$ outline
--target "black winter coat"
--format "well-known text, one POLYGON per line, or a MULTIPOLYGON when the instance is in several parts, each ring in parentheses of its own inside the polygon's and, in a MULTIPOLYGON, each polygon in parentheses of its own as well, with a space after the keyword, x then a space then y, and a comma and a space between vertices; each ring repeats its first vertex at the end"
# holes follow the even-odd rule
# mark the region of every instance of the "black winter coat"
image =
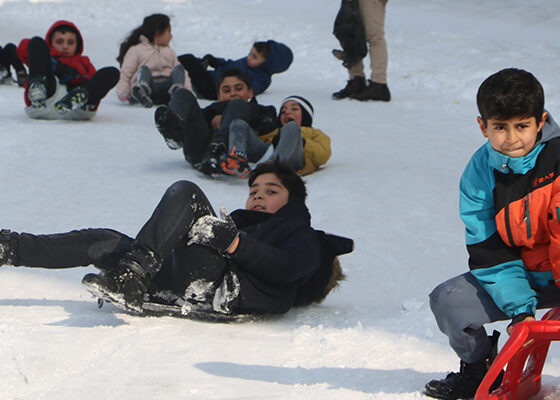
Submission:
MULTIPOLYGON (((247 121, 254 131, 259 135, 268 133, 273 131, 279 127, 279 122, 277 116, 276 110, 274 106, 265 106, 258 103, 254 96, 249 102, 250 111, 249 120, 247 121)), ((220 102, 215 102, 203 109, 204 116, 209 126, 211 126, 211 122, 214 117, 218 115, 222 115, 228 103, 227 101, 218 101, 220 102)))
POLYGON ((239 279, 241 288, 236 312, 284 313, 296 305, 309 304, 318 299, 324 288, 329 277, 334 256, 351 251, 353 241, 343 238, 346 248, 333 246, 325 237, 324 233, 315 231, 310 225, 310 215, 303 201, 295 199, 290 201, 274 214, 245 210, 236 210, 231 215, 241 233, 239 244, 235 252, 231 255, 232 267, 239 279))
POLYGON ((343 62, 344 67, 350 68, 365 57, 368 51, 365 36, 365 31, 359 7, 358 0, 342 0, 340 9, 335 19, 333 33, 338 40, 345 54, 345 59, 343 62))

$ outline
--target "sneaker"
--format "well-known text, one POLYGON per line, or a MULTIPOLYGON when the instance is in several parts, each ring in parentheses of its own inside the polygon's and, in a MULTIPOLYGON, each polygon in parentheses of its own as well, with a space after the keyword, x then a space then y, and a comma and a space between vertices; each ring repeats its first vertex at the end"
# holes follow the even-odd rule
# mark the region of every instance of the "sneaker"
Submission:
POLYGON ((143 85, 137 85, 132 88, 131 95, 134 100, 139 103, 146 108, 150 108, 153 106, 153 102, 151 98, 149 96, 145 86, 143 85))
POLYGON ((27 97, 30 102, 32 107, 40 108, 45 106, 45 101, 47 97, 47 91, 46 87, 45 82, 42 78, 37 78, 30 81, 28 86, 27 97))
POLYGON ((21 70, 16 72, 18 86, 23 87, 24 87, 28 79, 28 75, 26 71, 25 70, 21 70))
POLYGON ((353 98, 360 101, 383 101, 387 102, 390 101, 391 97, 387 84, 383 83, 379 83, 368 80, 368 86, 350 96, 353 98))
MULTIPOLYGON (((445 379, 439 380, 433 380, 426 384, 424 388, 423 393, 427 396, 439 399, 448 400, 471 399, 473 398, 484 377, 497 354, 497 347, 499 332, 494 331, 494 335, 490 338, 493 344, 490 354, 480 362, 471 364, 465 362, 461 360, 460 365, 460 369, 458 373, 453 372, 447 375, 445 379)), ((503 371, 498 377, 491 387, 491 391, 500 386, 503 375, 503 371)))
POLYGON ((229 154, 225 154, 221 157, 220 164, 222 170, 225 174, 236 176, 240 178, 247 178, 251 171, 247 160, 247 156, 242 152, 236 151, 235 146, 229 154))
POLYGON ((147 273, 139 263, 125 256, 119 264, 119 267, 104 274, 86 274, 82 280, 82 284, 94 296, 113 303, 119 308, 137 313, 143 313, 143 308, 144 296, 147 291, 147 273))
POLYGON ((80 87, 76 87, 66 94, 61 100, 57 101, 54 105, 59 114, 64 115, 71 111, 79 108, 84 106, 87 102, 89 98, 89 92, 85 89, 80 87))
POLYGON ((161 135, 162 135, 168 147, 173 150, 181 149, 184 143, 176 138, 182 137, 185 124, 182 118, 171 110, 168 106, 161 106, 156 109, 154 116, 156 127, 161 135))
POLYGON ((365 78, 361 76, 357 76, 347 81, 348 82, 345 87, 339 91, 332 94, 332 98, 335 100, 338 100, 350 97, 357 93, 365 88, 365 78))

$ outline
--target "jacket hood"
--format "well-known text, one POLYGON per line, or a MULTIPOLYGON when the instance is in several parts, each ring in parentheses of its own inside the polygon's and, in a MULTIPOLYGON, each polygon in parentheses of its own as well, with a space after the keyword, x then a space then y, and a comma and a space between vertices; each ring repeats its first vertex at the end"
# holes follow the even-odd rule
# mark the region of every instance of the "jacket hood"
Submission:
POLYGON ((240 209, 234 211, 230 214, 238 228, 260 224, 270 221, 275 224, 274 220, 297 217, 301 217, 305 219, 308 224, 310 224, 311 216, 303 200, 296 198, 287 201, 289 202, 273 214, 259 211, 240 209))
POLYGON ((552 139, 560 136, 560 128, 556 122, 553 118, 549 112, 548 116, 541 130, 541 136, 537 143, 538 144, 546 142, 552 139))
POLYGON ((53 31, 57 28, 61 26, 67 26, 73 29, 77 32, 77 44, 76 55, 81 55, 83 52, 83 39, 81 33, 74 23, 64 20, 59 20, 54 23, 49 29, 45 37, 46 41, 48 45, 51 50, 51 55, 54 50, 52 47, 51 42, 53 31))
POLYGON ((272 40, 267 41, 270 47, 270 51, 268 56, 265 62, 263 63, 262 68, 266 71, 271 74, 284 72, 288 69, 291 64, 293 60, 293 53, 289 47, 281 43, 272 40))

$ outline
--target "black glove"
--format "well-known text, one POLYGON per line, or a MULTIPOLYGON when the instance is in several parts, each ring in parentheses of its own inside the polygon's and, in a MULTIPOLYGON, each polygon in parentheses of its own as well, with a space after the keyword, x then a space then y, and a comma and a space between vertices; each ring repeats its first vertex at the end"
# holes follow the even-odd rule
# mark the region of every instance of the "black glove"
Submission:
POLYGON ((534 314, 530 313, 520 313, 513 317, 511 322, 508 326, 507 328, 509 328, 514 325, 525 320, 528 317, 534 317, 534 314))
POLYGON ((220 212, 221 218, 211 215, 206 215, 199 218, 193 225, 188 233, 188 245, 193 244, 199 244, 213 248, 220 253, 225 253, 235 241, 239 234, 234 222, 231 217, 224 208, 220 208, 220 212))
POLYGON ((79 74, 77 70, 61 62, 53 63, 53 71, 55 75, 61 83, 67 83, 71 81, 76 78, 79 74))
POLYGON ((219 61, 217 58, 210 54, 206 54, 201 60, 201 64, 205 70, 209 66, 213 68, 217 68, 219 65, 219 61))

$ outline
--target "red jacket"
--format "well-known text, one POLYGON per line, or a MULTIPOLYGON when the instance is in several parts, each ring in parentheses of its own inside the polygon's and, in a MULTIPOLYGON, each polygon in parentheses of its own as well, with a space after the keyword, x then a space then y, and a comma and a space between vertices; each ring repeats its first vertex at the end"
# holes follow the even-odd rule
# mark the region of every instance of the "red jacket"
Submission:
MULTIPOLYGON (((95 74, 96 70, 87 56, 82 56, 83 48, 83 39, 81 34, 77 27, 71 22, 63 20, 58 20, 49 29, 45 37, 45 41, 49 47, 51 57, 62 63, 74 68, 78 73, 78 75, 67 83, 70 85, 77 85, 90 78, 95 74), (72 56, 67 56, 56 51, 51 45, 51 41, 54 29, 64 25, 69 26, 76 30, 78 36, 76 54, 72 56)), ((24 39, 18 44, 17 53, 18 57, 28 66, 28 47, 29 39, 24 39)), ((26 101, 27 103, 27 96, 25 96, 26 101)))

